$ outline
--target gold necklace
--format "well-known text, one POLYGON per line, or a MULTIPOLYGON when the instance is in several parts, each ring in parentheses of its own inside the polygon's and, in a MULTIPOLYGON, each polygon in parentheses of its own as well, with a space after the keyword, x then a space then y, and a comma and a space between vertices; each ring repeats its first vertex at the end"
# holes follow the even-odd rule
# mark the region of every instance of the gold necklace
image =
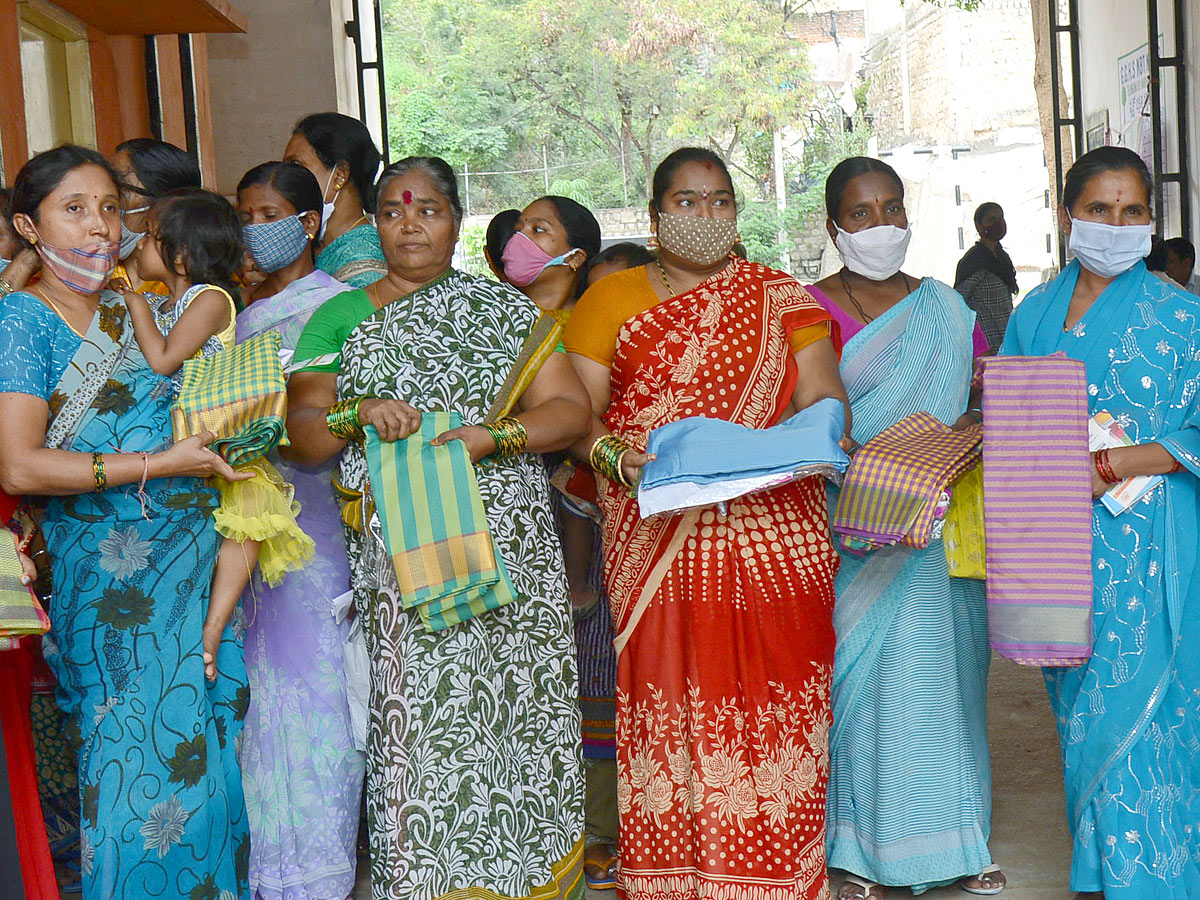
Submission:
POLYGON ((675 293, 672 287, 666 271, 661 261, 661 257, 656 257, 655 261, 665 286, 670 296, 674 296, 675 293))

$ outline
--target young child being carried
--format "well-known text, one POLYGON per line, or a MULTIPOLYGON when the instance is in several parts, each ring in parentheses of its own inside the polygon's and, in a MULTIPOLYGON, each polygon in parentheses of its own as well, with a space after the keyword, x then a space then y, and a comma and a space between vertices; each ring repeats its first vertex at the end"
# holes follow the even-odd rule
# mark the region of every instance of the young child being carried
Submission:
MULTIPOLYGON (((234 208, 222 196, 199 189, 184 189, 155 201, 147 216, 148 230, 136 249, 138 270, 147 279, 163 281, 171 291, 162 301, 129 291, 125 296, 137 340, 148 363, 159 374, 171 377, 177 392, 181 383, 183 363, 188 359, 213 355, 235 345, 236 306, 231 295, 234 274, 243 264, 242 225, 234 208)), ((215 567, 207 615, 203 630, 203 655, 207 678, 215 680, 220 639, 256 564, 268 584, 276 585, 286 572, 300 568, 314 555, 314 543, 298 526, 292 488, 265 457, 239 466, 239 471, 253 470, 255 478, 236 482, 214 479, 222 500, 214 515, 214 525, 223 538, 215 567)))

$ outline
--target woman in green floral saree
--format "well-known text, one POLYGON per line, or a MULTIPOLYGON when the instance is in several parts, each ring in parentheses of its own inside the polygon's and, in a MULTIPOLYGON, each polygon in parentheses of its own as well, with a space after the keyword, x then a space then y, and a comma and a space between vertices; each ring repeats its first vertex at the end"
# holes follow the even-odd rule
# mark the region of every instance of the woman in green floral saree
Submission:
POLYGON ((517 291, 449 268, 462 216, 452 169, 439 159, 409 158, 386 169, 379 184, 380 233, 390 272, 382 281, 317 310, 300 338, 295 357, 302 369, 291 379, 289 425, 292 458, 310 467, 342 453, 338 489, 343 499, 355 600, 364 625, 372 665, 367 798, 375 900, 496 895, 544 900, 582 896, 583 800, 576 676, 567 587, 551 511, 548 479, 538 454, 568 447, 585 434, 590 416, 586 394, 535 305, 517 291), (357 400, 356 425, 372 425, 383 442, 400 440, 420 429, 421 411, 457 413, 467 425, 437 437, 434 443, 463 440, 470 454, 491 533, 517 599, 441 631, 426 632, 416 609, 406 609, 392 558, 383 543, 362 443, 345 439, 345 406, 357 400), (513 399, 515 418, 528 439, 503 454, 483 424, 503 415, 513 399), (538 369, 532 380, 513 375, 538 369))

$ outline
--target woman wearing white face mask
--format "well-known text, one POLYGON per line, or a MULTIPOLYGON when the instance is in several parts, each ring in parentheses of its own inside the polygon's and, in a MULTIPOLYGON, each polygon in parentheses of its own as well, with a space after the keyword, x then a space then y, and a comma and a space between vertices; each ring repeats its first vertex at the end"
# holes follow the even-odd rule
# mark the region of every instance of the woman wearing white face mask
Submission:
POLYGON ((299 163, 313 173, 322 188, 322 223, 316 246, 316 267, 349 286, 363 288, 379 280, 388 272, 378 232, 369 216, 375 212, 375 179, 382 157, 365 125, 358 120, 338 113, 311 113, 299 121, 284 150, 283 161, 299 163))
POLYGON ((1082 156, 1067 174, 1057 216, 1075 260, 1054 280, 1033 290, 1012 315, 1000 353, 1004 355, 1045 355, 1060 351, 1087 364, 1089 413, 1107 411, 1119 421, 1135 445, 1093 454, 1092 495, 1099 498, 1115 481, 1136 475, 1163 475, 1163 484, 1118 518, 1096 502, 1092 513, 1094 655, 1081 667, 1044 670, 1062 745, 1068 823, 1074 838, 1070 889, 1109 897, 1192 896, 1200 889, 1200 832, 1195 827, 1195 798, 1200 790, 1200 669, 1193 649, 1200 640, 1200 619, 1195 614, 1200 458, 1200 353, 1200 304, 1195 296, 1148 273, 1142 259, 1151 246, 1151 178, 1142 160, 1127 148, 1103 147, 1082 156))
MULTIPOLYGON (((862 556, 843 553, 836 583, 835 629, 838 636, 833 682, 834 724, 830 737, 831 766, 827 805, 829 864, 850 874, 837 896, 842 900, 880 900, 887 886, 910 886, 916 891, 957 880, 972 893, 996 894, 1004 887, 1004 876, 994 869, 988 848, 990 828, 990 773, 986 734, 986 684, 990 654, 983 582, 950 578, 940 538, 923 550, 897 546, 862 556)), ((913 278, 901 271, 910 237, 902 182, 887 163, 856 156, 835 166, 826 184, 827 228, 843 259, 844 269, 808 288, 840 324, 843 347, 840 371, 852 407, 852 439, 862 444, 910 414, 926 412, 948 425, 963 426, 978 420, 967 413, 973 360, 989 348, 962 296, 937 280, 913 278)))

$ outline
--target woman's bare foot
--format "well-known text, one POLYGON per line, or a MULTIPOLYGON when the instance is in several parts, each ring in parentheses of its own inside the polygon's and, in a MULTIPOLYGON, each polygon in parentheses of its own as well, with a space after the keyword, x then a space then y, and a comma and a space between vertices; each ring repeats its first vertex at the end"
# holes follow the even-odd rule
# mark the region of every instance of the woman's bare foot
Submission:
POLYGON ((880 885, 852 875, 848 875, 838 891, 836 900, 883 900, 886 896, 886 889, 880 885))

